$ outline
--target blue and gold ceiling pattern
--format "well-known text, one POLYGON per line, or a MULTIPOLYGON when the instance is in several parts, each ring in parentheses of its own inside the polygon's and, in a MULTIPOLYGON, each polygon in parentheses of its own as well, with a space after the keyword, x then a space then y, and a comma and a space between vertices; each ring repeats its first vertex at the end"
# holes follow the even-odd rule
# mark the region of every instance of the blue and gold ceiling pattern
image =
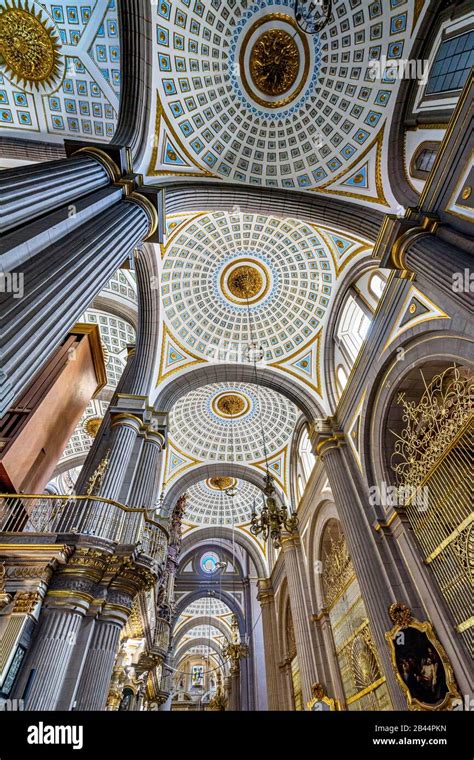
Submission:
POLYGON ((190 457, 203 461, 250 463, 265 457, 262 427, 265 433, 269 459, 279 450, 287 446, 295 427, 298 411, 294 404, 274 390, 248 383, 212 383, 189 392, 177 401, 170 414, 169 429, 173 445, 190 457))
POLYGON ((65 137, 92 138, 96 141, 110 141, 115 131, 120 95, 120 50, 116 0, 94 0, 72 3, 56 0, 41 3, 34 0, 0 0, 0 128, 8 130, 10 136, 59 142, 65 137))
POLYGON ((246 361, 245 350, 250 342, 255 342, 263 348, 265 361, 270 362, 289 355, 315 335, 323 322, 332 296, 335 278, 330 246, 314 227, 297 220, 239 213, 231 214, 217 212, 202 215, 177 230, 175 236, 169 238, 162 264, 162 301, 170 331, 188 348, 204 359, 226 361, 246 361))
POLYGON ((300 31, 295 22, 293 0, 259 0, 250 4, 245 0, 158 0, 154 12, 156 104, 155 134, 147 172, 154 180, 172 175, 211 177, 259 186, 326 190, 388 206, 382 180, 381 155, 385 124, 392 113, 399 82, 383 64, 379 78, 374 79, 370 61, 392 61, 408 56, 414 32, 424 8, 424 0, 340 0, 333 5, 333 18, 320 35, 309 36, 300 31))
POLYGON ((200 482, 192 486, 187 490, 186 514, 186 521, 198 526, 213 525, 224 525, 243 524, 249 522, 254 503, 260 508, 262 500, 261 492, 249 482, 228 477, 214 477, 200 482), (225 492, 230 488, 237 492, 231 497, 225 492))

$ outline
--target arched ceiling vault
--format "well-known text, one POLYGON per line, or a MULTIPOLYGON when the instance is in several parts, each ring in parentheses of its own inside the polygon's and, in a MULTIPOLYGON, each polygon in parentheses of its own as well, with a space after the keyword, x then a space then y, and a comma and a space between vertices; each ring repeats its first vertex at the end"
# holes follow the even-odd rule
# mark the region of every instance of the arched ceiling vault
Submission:
POLYGON ((385 209, 393 202, 386 163, 387 121, 391 116, 400 80, 383 74, 373 77, 370 60, 408 58, 420 19, 428 4, 412 0, 403 3, 386 0, 355 2, 339 0, 328 25, 319 35, 307 36, 295 25, 293 0, 244 1, 202 0, 192 6, 186 2, 172 3, 165 0, 153 6, 153 63, 154 71, 152 139, 142 170, 148 181, 162 182, 174 177, 219 179, 261 187, 299 189, 343 197, 385 209), (277 79, 269 80, 266 68, 282 50, 277 79))

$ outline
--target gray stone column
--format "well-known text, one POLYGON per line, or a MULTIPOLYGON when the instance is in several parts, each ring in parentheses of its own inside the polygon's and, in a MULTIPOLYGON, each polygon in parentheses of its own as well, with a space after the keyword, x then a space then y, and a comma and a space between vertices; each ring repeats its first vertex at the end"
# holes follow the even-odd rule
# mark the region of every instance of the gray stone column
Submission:
POLYGON ((105 711, 113 667, 119 644, 119 640, 124 621, 102 616, 96 621, 77 692, 75 710, 100 711, 105 711))
POLYGON ((319 627, 324 644, 324 649, 329 677, 323 680, 329 696, 337 698, 341 704, 345 704, 345 695, 339 665, 337 658, 333 634, 327 610, 323 609, 317 619, 315 615, 315 625, 319 627))
POLYGON ((263 631, 266 680, 267 684, 268 706, 268 710, 278 710, 282 709, 283 705, 281 698, 280 677, 277 661, 278 653, 277 622, 274 595, 270 579, 260 579, 258 582, 258 600, 261 605, 263 631))
POLYGON ((76 640, 85 610, 78 611, 76 606, 74 610, 71 605, 70 609, 48 607, 42 613, 36 640, 33 651, 28 663, 28 674, 34 672, 27 698, 26 709, 31 711, 38 710, 46 711, 55 709, 59 695, 69 663, 73 653, 76 640))
POLYGON ((292 694, 293 694, 293 688, 291 670, 291 662, 289 658, 287 658, 279 663, 278 666, 280 672, 283 689, 280 700, 281 708, 286 711, 293 711, 294 709, 292 694))
POLYGON ((109 585, 104 606, 96 622, 84 664, 76 695, 76 710, 99 711, 105 710, 109 693, 115 660, 119 647, 120 634, 127 621, 137 594, 155 583, 157 579, 148 569, 127 560, 119 570, 109 585))
POLYGON ((3 375, 0 396, 0 416, 27 386, 44 362, 62 341, 70 328, 76 323, 93 299, 123 263, 133 248, 149 234, 157 220, 153 207, 142 196, 132 195, 106 208, 99 217, 76 228, 67 239, 60 239, 28 261, 21 272, 23 280, 23 298, 15 298, 13 293, 0 293, 3 322, 0 340, 0 360, 3 375))
POLYGON ((41 214, 48 213, 59 206, 63 206, 86 194, 105 186, 119 178, 120 173, 117 168, 118 176, 113 175, 108 158, 109 167, 98 154, 83 152, 70 158, 38 164, 34 164, 8 169, 2 172, 0 178, 0 230, 4 232, 25 222, 29 222, 41 214))
POLYGON ((74 653, 82 620, 92 602, 94 589, 105 571, 107 564, 107 556, 92 549, 78 548, 65 567, 61 569, 52 581, 44 602, 35 636, 22 668, 18 684, 15 688, 15 698, 22 698, 27 687, 26 709, 46 711, 57 709, 69 666, 74 653))
POLYGON ((123 483, 129 460, 136 442, 137 436, 143 423, 137 415, 128 411, 120 411, 112 416, 111 429, 110 452, 108 456, 108 465, 100 489, 100 496, 115 500, 117 500, 123 483))
POLYGON ((303 706, 311 699, 312 692, 311 687, 318 679, 315 654, 315 645, 313 639, 311 627, 311 616, 309 611, 307 582, 301 554, 301 549, 299 534, 295 533, 290 535, 285 535, 282 539, 282 546, 292 615, 294 627, 297 653, 301 679, 303 706))
POLYGON ((241 698, 240 689, 241 685, 240 668, 240 664, 237 664, 231 668, 230 683, 230 692, 229 711, 241 711, 241 698))
POLYGON ((159 478, 163 447, 165 442, 162 434, 152 429, 148 428, 146 432, 132 483, 127 501, 128 506, 140 507, 144 507, 151 510, 155 507, 157 495, 159 478))
POLYGON ((394 710, 407 710, 407 703, 397 682, 391 661, 385 634, 392 626, 388 613, 390 604, 396 601, 378 557, 373 528, 368 524, 363 504, 356 487, 353 473, 348 466, 344 455, 346 448, 343 433, 329 434, 319 433, 318 454, 322 457, 348 546, 367 612, 371 632, 374 638, 394 710))

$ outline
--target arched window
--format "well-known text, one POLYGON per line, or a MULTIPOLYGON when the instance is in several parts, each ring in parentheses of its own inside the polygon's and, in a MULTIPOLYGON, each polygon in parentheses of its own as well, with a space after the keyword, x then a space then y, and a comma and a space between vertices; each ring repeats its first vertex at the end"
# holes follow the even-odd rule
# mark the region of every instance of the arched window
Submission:
POLYGON ((410 163, 410 174, 415 178, 426 180, 430 173, 434 164, 441 143, 436 141, 425 141, 417 147, 410 163))
POLYGON ((375 299, 380 300, 381 296, 386 285, 386 280, 379 272, 374 272, 371 276, 368 285, 369 290, 375 299))
POLYGON ((339 391, 342 392, 346 385, 348 380, 348 375, 345 369, 342 365, 338 365, 336 372, 336 375, 339 391))
POLYGON ((305 482, 304 483, 303 488, 310 476, 316 461, 316 458, 312 450, 312 446, 306 425, 300 435, 298 453, 302 468, 305 482))
POLYGON ((359 352, 370 325, 370 319, 356 300, 352 294, 349 294, 344 305, 339 322, 336 335, 340 343, 344 348, 347 353, 349 360, 353 364, 359 352))
POLYGON ((347 545, 338 520, 333 518, 326 523, 321 540, 319 557, 322 563, 322 582, 323 604, 327 609, 333 636, 337 661, 339 666, 348 711, 358 711, 391 710, 391 705, 388 691, 379 666, 378 657, 369 627, 366 610, 348 550, 347 545))

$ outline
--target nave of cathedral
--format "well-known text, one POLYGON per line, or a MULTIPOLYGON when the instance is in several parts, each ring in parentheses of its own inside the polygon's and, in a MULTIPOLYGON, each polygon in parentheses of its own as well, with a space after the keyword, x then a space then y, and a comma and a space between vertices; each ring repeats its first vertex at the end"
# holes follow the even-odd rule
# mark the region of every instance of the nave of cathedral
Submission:
POLYGON ((460 0, 338 0, 313 4, 293 0, 0 0, 0 704, 29 711, 282 711, 472 711, 474 537, 472 508, 474 361, 473 329, 473 161, 474 21, 471 3, 460 0))

